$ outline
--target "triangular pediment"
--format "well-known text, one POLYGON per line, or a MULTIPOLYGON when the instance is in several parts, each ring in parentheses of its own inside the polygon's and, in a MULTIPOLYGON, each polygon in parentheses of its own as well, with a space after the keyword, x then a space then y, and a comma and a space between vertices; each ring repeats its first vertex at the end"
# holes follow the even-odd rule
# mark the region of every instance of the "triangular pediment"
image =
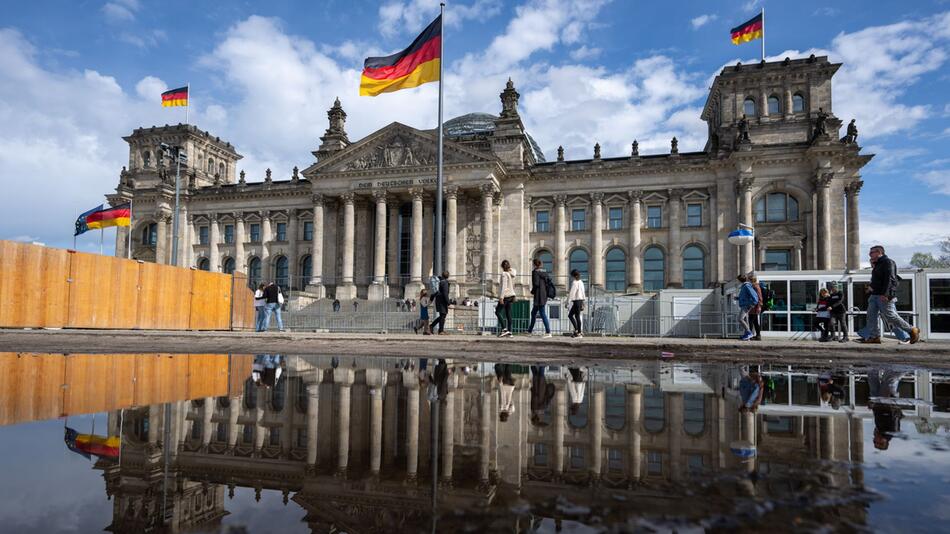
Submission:
MULTIPOLYGON (((304 175, 356 171, 371 171, 377 169, 387 170, 405 168, 433 167, 437 165, 437 133, 419 130, 400 123, 394 122, 322 161, 316 163, 304 171, 304 175)), ((444 141, 443 158, 444 165, 475 163, 497 163, 497 159, 448 140, 444 141)))
POLYGON ((804 238, 803 234, 793 229, 786 226, 779 226, 775 228, 759 234, 759 240, 776 243, 784 242, 799 241, 804 238))

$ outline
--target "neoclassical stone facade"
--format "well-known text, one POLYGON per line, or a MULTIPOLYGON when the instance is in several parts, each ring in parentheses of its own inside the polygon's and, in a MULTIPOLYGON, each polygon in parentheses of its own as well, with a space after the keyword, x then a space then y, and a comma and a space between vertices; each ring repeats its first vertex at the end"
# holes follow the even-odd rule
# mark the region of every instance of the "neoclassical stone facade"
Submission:
MULTIPOLYGON (((715 78, 702 114, 710 135, 702 152, 679 152, 675 137, 668 153, 641 155, 634 139, 628 155, 604 158, 597 143, 591 159, 567 161, 558 147, 556 161, 548 162, 524 127, 518 108, 519 94, 510 80, 501 94, 501 115, 474 113, 447 121, 444 151, 444 264, 460 293, 478 290, 482 278, 494 279, 501 259, 508 259, 519 273, 529 273, 532 258, 540 258, 562 284, 574 267, 605 291, 650 291, 677 287, 708 288, 749 270, 856 269, 860 267, 858 200, 862 183, 859 171, 873 156, 861 154, 855 136, 837 137, 842 122, 832 114, 832 77, 840 65, 815 56, 803 59, 727 67, 715 78), (740 223, 755 227, 756 242, 736 248, 726 238, 740 223)), ((183 171, 179 264, 217 271, 243 271, 256 279, 274 279, 317 296, 379 299, 413 294, 433 269, 436 132, 393 123, 353 143, 345 131, 346 115, 338 99, 328 112, 329 126, 308 167, 276 180, 269 169, 263 181, 251 182, 235 170, 240 157, 230 144, 188 125, 142 128, 125 138, 130 146, 130 162, 110 203, 134 200, 133 257, 170 263, 174 170, 156 149, 161 142, 182 146, 193 164, 183 171)), ((129 234, 121 228, 116 241, 117 254, 124 255, 129 234)))

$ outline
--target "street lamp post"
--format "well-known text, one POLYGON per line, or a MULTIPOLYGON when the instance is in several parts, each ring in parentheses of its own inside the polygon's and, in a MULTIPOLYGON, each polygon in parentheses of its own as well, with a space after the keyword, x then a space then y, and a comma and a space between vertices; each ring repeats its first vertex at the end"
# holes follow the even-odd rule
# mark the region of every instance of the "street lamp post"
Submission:
POLYGON ((181 146, 170 146, 162 142, 161 148, 166 155, 170 155, 174 153, 176 164, 175 189, 175 194, 173 218, 172 239, 171 264, 177 266, 178 262, 179 236, 180 200, 180 174, 181 164, 183 159, 187 161, 187 154, 183 153, 181 146))

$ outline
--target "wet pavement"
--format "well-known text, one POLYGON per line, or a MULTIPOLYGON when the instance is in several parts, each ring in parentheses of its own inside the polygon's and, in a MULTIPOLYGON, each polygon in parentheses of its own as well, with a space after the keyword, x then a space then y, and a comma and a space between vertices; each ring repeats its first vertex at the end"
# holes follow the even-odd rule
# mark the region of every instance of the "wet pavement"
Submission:
POLYGON ((0 469, 0 531, 7 532, 398 532, 533 532, 804 531, 947 532, 950 518, 950 371, 903 364, 819 365, 695 363, 679 359, 627 362, 593 360, 559 365, 485 360, 278 354, 74 354, 0 353, 0 469))

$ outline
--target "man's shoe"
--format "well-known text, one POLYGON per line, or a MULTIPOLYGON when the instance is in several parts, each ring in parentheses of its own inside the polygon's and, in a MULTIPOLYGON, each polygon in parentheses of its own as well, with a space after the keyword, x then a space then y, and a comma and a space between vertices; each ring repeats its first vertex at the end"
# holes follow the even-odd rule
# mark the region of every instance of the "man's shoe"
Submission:
POLYGON ((918 342, 920 337, 920 329, 917 327, 913 327, 911 330, 910 334, 910 338, 909 343, 914 344, 918 342))
POLYGON ((752 335, 748 333, 742 335, 740 338, 741 341, 747 341, 751 339, 752 337, 752 335))
POLYGON ((546 338, 552 338, 552 334, 550 333, 546 333, 541 337, 546 338))
POLYGON ((584 337, 582 333, 579 333, 575 336, 578 338, 582 338, 584 337))
POLYGON ((860 342, 864 344, 882 344, 880 337, 875 337, 871 338, 863 339, 860 342))
POLYGON ((905 340, 898 340, 898 343, 901 345, 906 345, 911 343, 911 340, 909 339, 905 340))

